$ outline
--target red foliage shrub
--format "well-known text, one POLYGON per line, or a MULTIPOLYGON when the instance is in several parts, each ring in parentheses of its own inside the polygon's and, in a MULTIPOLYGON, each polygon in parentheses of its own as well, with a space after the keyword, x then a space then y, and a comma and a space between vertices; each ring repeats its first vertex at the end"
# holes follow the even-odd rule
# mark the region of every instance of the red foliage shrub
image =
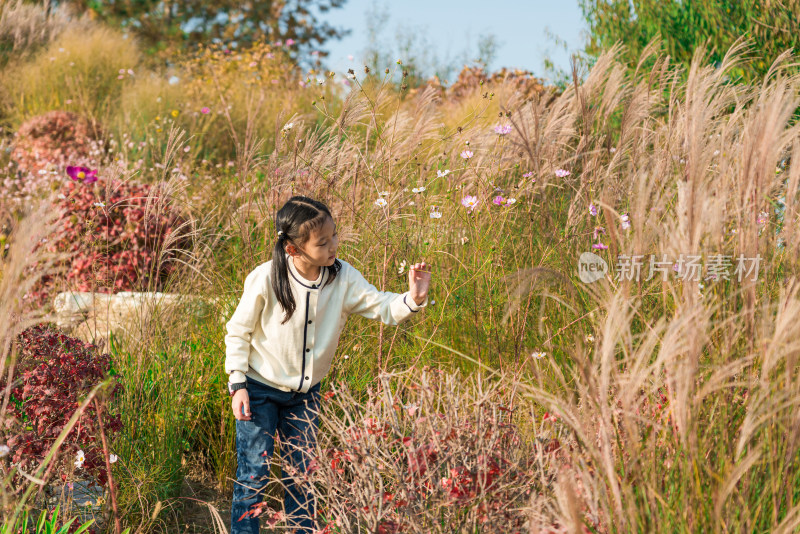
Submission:
MULTIPOLYGON (((66 182, 62 188, 62 194, 55 207, 60 213, 59 225, 55 235, 44 244, 50 252, 71 254, 63 276, 69 289, 107 293, 123 291, 160 291, 176 265, 171 261, 186 241, 181 237, 164 246, 184 219, 169 204, 165 204, 157 186, 113 180, 108 188, 102 178, 97 182, 89 185, 78 182, 66 182)), ((41 304, 47 298, 58 279, 46 276, 28 297, 41 304)))
POLYGON ((79 115, 71 112, 55 110, 30 119, 22 124, 15 136, 11 157, 15 161, 22 172, 28 172, 35 175, 40 170, 45 170, 50 165, 63 168, 67 165, 95 165, 94 156, 99 156, 102 143, 102 133, 98 125, 79 115))
MULTIPOLYGON (((58 330, 46 325, 41 324, 27 329, 18 336, 19 356, 11 389, 12 401, 9 405, 9 420, 4 431, 12 462, 28 473, 37 468, 91 389, 111 375, 111 362, 108 354, 100 354, 96 346, 66 335, 58 330)), ((55 472, 63 479, 72 471, 77 451, 83 450, 86 459, 77 471, 89 475, 102 485, 107 483, 107 475, 100 434, 101 423, 108 439, 121 429, 121 418, 117 415, 112 415, 105 409, 100 417, 91 402, 64 441, 59 456, 47 470, 45 477, 55 472)), ((115 375, 113 387, 109 391, 108 399, 113 399, 123 391, 115 375)), ((4 376, 0 381, 0 387, 6 388, 4 376)))
POLYGON ((482 86, 486 89, 503 83, 512 84, 517 91, 521 92, 525 99, 530 98, 537 94, 542 94, 545 89, 541 80, 535 78, 531 72, 518 69, 510 70, 503 68, 491 74, 486 74, 482 68, 465 66, 459 74, 458 78, 447 90, 448 98, 457 100, 463 98, 478 88, 482 86))
POLYGON ((369 400, 357 401, 347 389, 335 389, 325 396, 326 403, 335 405, 335 410, 321 409, 320 419, 330 431, 321 437, 317 454, 304 475, 296 478, 296 482, 307 480, 323 490, 317 494, 320 509, 325 511, 326 521, 347 528, 366 524, 371 531, 390 533, 430 531, 458 531, 460 526, 475 521, 486 532, 521 532, 525 530, 526 515, 523 510, 532 491, 542 491, 536 472, 538 462, 547 460, 537 453, 534 445, 523 441, 517 426, 509 421, 514 409, 508 406, 507 393, 480 396, 455 386, 460 380, 447 376, 448 386, 437 386, 442 376, 428 374, 407 387, 380 394, 369 392, 369 400), (347 418, 337 414, 339 410, 346 412, 347 418), (385 402, 390 395, 394 403, 385 402))

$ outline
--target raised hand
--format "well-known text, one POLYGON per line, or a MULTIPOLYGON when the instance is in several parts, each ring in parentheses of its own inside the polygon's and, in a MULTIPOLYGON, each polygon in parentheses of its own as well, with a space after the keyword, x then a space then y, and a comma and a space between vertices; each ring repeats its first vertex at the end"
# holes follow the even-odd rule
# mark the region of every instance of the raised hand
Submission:
POLYGON ((424 262, 412 264, 409 270, 409 291, 411 296, 417 305, 421 304, 425 301, 430 285, 432 270, 432 265, 424 262))

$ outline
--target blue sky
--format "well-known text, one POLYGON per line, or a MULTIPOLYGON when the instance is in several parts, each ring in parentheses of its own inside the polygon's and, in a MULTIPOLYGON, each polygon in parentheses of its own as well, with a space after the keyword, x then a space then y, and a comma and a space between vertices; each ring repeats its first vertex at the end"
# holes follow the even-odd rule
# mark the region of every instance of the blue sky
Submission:
POLYGON ((384 13, 389 16, 379 36, 380 49, 396 52, 398 43, 397 31, 411 37, 416 47, 423 48, 442 63, 457 58, 467 49, 471 57, 477 56, 477 43, 480 35, 492 34, 498 41, 495 60, 489 65, 492 70, 503 66, 530 70, 537 76, 544 75, 544 59, 548 54, 558 68, 569 68, 569 53, 561 48, 546 34, 547 30, 565 42, 570 52, 581 48, 586 28, 577 0, 497 0, 487 1, 465 0, 348 0, 343 8, 330 11, 322 16, 333 25, 352 29, 350 36, 338 41, 329 41, 325 47, 330 53, 327 59, 328 66, 338 72, 362 68, 364 53, 369 43, 365 13, 371 10, 384 13), (352 61, 348 59, 349 54, 355 57, 352 61))

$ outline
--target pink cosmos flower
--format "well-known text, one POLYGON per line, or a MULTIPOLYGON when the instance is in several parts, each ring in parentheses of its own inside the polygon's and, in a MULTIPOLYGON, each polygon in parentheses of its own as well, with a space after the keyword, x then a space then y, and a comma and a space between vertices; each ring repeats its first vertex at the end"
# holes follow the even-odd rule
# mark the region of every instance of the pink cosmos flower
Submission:
POLYGON ((589 208, 589 212, 592 216, 596 216, 597 214, 597 207, 592 203, 591 202, 589 208))
POLYGON ((494 204, 499 206, 504 204, 506 200, 505 198, 499 195, 495 197, 494 196, 493 202, 494 204))
POLYGON ((525 173, 521 176, 524 178, 528 178, 533 177, 534 173, 534 171, 530 171, 525 173))
POLYGON ((570 171, 563 169, 558 169, 555 171, 555 175, 560 178, 563 178, 570 175, 570 171))
POLYGON ((288 46, 291 46, 296 43, 295 42, 294 40, 290 38, 291 39, 287 39, 285 43, 287 47, 288 46))
POLYGON ((79 181, 79 180, 86 184, 92 183, 97 181, 97 170, 91 170, 87 167, 75 166, 68 166, 66 170, 68 175, 72 180, 79 181))
POLYGON ((625 213, 621 215, 621 223, 622 229, 626 230, 630 228, 631 226, 629 215, 625 213))
POLYGON ((211 111, 210 110, 208 107, 203 107, 201 110, 201 113, 203 114, 207 114, 211 111))
POLYGON ((479 201, 477 197, 468 195, 461 199, 461 203, 464 207, 470 209, 470 211, 474 210, 479 201))
POLYGON ((495 133, 499 134, 500 135, 505 135, 512 132, 512 127, 509 125, 496 125, 494 128, 495 133))
POLYGON ((594 249, 598 249, 603 250, 608 249, 608 246, 600 242, 593 244, 592 247, 594 249))
POLYGON ((464 159, 468 159, 472 157, 474 155, 472 151, 468 150, 463 150, 460 155, 464 159))

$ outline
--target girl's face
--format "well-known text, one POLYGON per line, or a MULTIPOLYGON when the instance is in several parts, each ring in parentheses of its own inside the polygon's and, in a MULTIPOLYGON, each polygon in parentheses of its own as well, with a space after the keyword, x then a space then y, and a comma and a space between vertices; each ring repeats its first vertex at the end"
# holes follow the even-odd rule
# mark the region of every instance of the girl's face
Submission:
POLYGON ((302 248, 303 259, 313 265, 321 267, 333 265, 336 257, 336 253, 338 246, 338 236, 335 224, 331 218, 327 217, 323 225, 312 231, 308 240, 302 248))

